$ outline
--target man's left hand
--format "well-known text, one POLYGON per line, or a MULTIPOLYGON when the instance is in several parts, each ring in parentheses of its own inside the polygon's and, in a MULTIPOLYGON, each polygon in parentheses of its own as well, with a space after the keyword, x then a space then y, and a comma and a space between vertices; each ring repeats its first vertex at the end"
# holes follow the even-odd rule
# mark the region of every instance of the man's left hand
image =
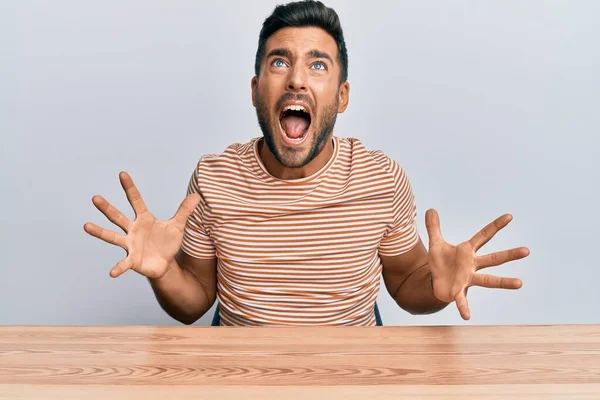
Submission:
POLYGON ((466 295, 468 287, 477 286, 489 288, 518 289, 522 286, 521 280, 516 278, 508 278, 477 273, 481 269, 502 264, 527 257, 530 253, 528 247, 521 247, 480 256, 474 254, 512 220, 512 216, 508 214, 503 215, 485 227, 470 239, 456 246, 446 242, 442 236, 437 210, 431 209, 426 212, 425 220, 429 238, 429 258, 428 262, 433 278, 433 288, 435 296, 440 300, 448 303, 454 301, 462 318, 466 320, 470 319, 470 312, 466 295))

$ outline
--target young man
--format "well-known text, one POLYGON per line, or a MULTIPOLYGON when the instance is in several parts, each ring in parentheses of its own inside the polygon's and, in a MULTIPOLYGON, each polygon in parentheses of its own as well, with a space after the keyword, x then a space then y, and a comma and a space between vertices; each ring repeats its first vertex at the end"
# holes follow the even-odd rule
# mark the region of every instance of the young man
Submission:
POLYGON ((148 211, 130 176, 122 171, 119 178, 137 217, 132 222, 100 196, 92 198, 96 207, 127 234, 121 235, 88 222, 84 228, 89 234, 125 249, 129 254, 109 272, 114 278, 131 269, 147 277, 162 308, 172 317, 188 325, 200 318, 219 298, 221 325, 376 325, 374 309, 382 273, 386 288, 400 307, 413 314, 437 312, 454 301, 463 319, 471 318, 465 292, 474 285, 492 288, 519 289, 522 281, 475 273, 480 269, 527 257, 529 250, 523 247, 482 256, 474 253, 512 220, 510 214, 501 216, 465 242, 456 246, 443 241, 436 210, 428 210, 425 216, 430 248, 426 250, 417 231, 415 202, 409 181, 401 166, 381 151, 367 150, 358 138, 340 138, 333 134, 337 114, 344 112, 349 102, 348 57, 340 22, 335 11, 319 2, 307 1, 277 6, 261 27, 251 87, 252 99, 263 135, 244 143, 231 144, 223 153, 202 156, 193 172, 186 197, 172 220, 159 221, 148 211))

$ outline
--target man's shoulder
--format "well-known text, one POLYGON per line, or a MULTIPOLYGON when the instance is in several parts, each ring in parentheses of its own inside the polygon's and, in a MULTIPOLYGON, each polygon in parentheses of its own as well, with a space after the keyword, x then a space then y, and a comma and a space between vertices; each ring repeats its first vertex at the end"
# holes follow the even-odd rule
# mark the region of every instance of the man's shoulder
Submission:
POLYGON ((373 148, 369 148, 364 144, 362 140, 356 137, 345 137, 340 139, 340 149, 342 153, 347 153, 350 158, 369 164, 378 166, 384 172, 393 174, 399 166, 398 162, 396 161, 381 149, 373 148))

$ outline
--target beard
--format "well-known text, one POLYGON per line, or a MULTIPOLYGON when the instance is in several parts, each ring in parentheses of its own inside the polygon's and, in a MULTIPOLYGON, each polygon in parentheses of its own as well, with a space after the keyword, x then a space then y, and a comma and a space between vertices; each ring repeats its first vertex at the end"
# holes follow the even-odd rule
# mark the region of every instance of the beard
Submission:
MULTIPOLYGON (((311 121, 310 130, 315 123, 315 137, 305 139, 308 141, 312 140, 310 150, 304 157, 296 151, 292 150, 285 151, 277 146, 275 139, 275 134, 279 135, 279 132, 275 133, 273 127, 278 131, 279 120, 273 121, 269 112, 267 105, 262 100, 257 92, 255 102, 258 122, 263 134, 266 143, 269 149, 279 163, 288 168, 300 168, 311 162, 323 149, 332 135, 337 116, 338 102, 337 95, 335 100, 330 104, 324 106, 319 121, 311 121)), ((316 111, 311 100, 303 96, 296 96, 290 93, 286 93, 278 100, 277 106, 290 99, 302 100, 310 104, 311 108, 316 111)), ((279 105, 275 110, 279 110, 279 105)))

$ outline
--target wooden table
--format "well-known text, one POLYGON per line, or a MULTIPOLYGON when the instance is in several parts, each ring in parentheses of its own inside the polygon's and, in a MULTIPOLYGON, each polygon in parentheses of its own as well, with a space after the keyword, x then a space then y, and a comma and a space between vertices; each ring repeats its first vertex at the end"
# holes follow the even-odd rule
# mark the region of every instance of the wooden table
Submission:
POLYGON ((433 399, 600 399, 600 325, 560 325, 556 326, 342 327, 251 328, 185 326, 179 327, 96 327, 8 326, 0 327, 0 399, 178 399, 199 398, 220 400, 227 399, 370 399, 426 398, 433 399))

